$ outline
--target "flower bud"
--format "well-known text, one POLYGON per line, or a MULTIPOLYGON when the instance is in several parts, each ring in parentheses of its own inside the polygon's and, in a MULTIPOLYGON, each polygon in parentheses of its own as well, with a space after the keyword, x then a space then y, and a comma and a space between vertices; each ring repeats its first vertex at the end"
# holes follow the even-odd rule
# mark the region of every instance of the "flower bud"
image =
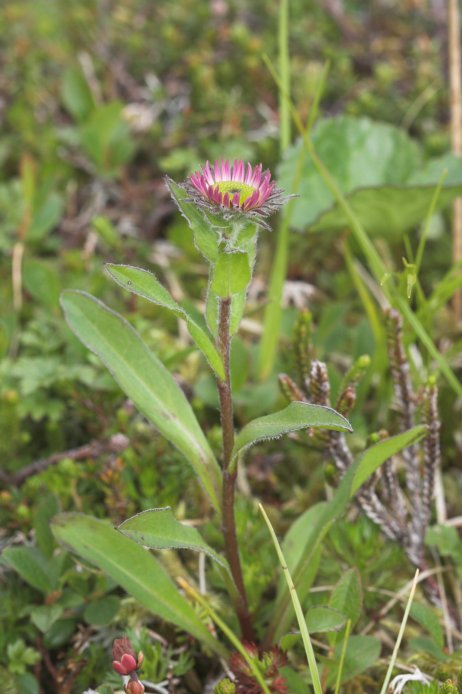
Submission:
POLYGON ((122 676, 127 676, 136 671, 138 667, 137 661, 129 639, 126 637, 114 640, 112 651, 113 661, 112 665, 115 671, 122 676))
POLYGON ((125 685, 124 689, 127 694, 144 694, 145 690, 144 685, 138 680, 131 680, 125 685))

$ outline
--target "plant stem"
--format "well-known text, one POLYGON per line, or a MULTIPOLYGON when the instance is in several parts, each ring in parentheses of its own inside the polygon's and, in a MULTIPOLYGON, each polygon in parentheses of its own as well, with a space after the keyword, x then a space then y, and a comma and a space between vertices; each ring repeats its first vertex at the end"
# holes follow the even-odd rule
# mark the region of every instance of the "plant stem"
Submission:
POLYGON ((238 593, 235 600, 235 608, 239 621, 243 640, 253 642, 255 637, 244 584, 237 540, 234 505, 237 470, 229 471, 234 442, 234 433, 233 410, 230 370, 230 325, 231 297, 220 299, 219 308, 219 317, 217 346, 222 357, 225 374, 225 380, 217 380, 220 408, 223 442, 223 482, 222 505, 222 528, 225 544, 225 552, 238 593))

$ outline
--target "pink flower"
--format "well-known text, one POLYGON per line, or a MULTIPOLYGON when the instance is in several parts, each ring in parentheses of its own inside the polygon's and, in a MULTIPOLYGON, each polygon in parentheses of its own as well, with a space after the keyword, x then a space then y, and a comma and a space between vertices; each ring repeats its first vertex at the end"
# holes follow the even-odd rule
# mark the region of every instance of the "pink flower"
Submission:
POLYGON ((119 674, 123 676, 127 676, 136 671, 141 666, 143 659, 143 654, 140 652, 137 659, 136 658, 130 642, 127 636, 114 641, 112 650, 113 660, 113 669, 119 674))
POLYGON ((208 161, 200 170, 193 173, 183 185, 189 194, 192 201, 202 208, 212 212, 220 212, 227 220, 233 215, 244 215, 254 219, 262 226, 269 227, 263 220, 278 210, 288 199, 271 179, 270 170, 262 171, 262 164, 253 167, 249 162, 245 165, 242 160, 235 160, 233 164, 226 160, 216 161, 212 167, 208 161))

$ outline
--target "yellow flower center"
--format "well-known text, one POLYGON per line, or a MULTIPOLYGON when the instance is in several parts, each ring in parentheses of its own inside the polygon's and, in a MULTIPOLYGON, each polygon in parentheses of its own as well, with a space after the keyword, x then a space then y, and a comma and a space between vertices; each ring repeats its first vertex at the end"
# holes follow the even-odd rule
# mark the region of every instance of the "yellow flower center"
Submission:
POLYGON ((233 181, 221 181, 216 183, 216 186, 222 195, 229 193, 231 200, 236 193, 240 194, 239 195, 239 204, 241 205, 253 194, 256 189, 252 186, 241 182, 233 181))

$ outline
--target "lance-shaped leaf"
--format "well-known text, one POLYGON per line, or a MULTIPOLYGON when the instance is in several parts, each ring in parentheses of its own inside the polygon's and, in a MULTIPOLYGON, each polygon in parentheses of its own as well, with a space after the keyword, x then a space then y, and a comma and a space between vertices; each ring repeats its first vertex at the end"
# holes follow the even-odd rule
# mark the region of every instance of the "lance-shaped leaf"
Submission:
POLYGON ((126 265, 120 265, 107 263, 105 267, 108 274, 118 284, 129 291, 169 310, 186 322, 189 334, 208 361, 211 367, 222 381, 225 377, 223 363, 215 346, 205 331, 193 319, 173 298, 166 288, 160 283, 154 274, 146 270, 126 265))
POLYGON ((201 621, 196 612, 180 593, 163 567, 149 551, 144 549, 105 522, 82 514, 70 513, 57 515, 52 522, 52 529, 56 539, 75 552, 86 561, 95 565, 107 574, 142 605, 154 614, 172 623, 185 630, 221 656, 224 649, 201 621))
POLYGON ((68 324, 83 344, 100 357, 122 389, 132 400, 141 412, 151 421, 167 439, 183 453, 194 469, 216 509, 219 510, 219 491, 221 487, 221 471, 202 430, 186 397, 169 372, 143 341, 139 335, 127 321, 92 296, 80 291, 65 291, 61 297, 61 302, 68 324))
POLYGON ((138 543, 153 549, 188 549, 198 552, 203 552, 226 569, 229 570, 226 560, 205 542, 196 528, 182 523, 176 520, 170 507, 163 507, 144 511, 124 521, 117 529, 124 534, 138 543))
MULTIPOLYGON (((417 426, 401 434, 381 441, 367 450, 361 457, 357 459, 342 479, 331 501, 318 505, 320 510, 315 514, 310 509, 297 519, 288 532, 283 544, 293 544, 292 540, 297 538, 297 546, 292 553, 291 573, 300 599, 303 603, 315 577, 311 569, 312 561, 316 558, 321 543, 333 524, 345 511, 351 499, 362 485, 385 461, 403 449, 416 443, 424 437, 426 432, 426 426, 417 426)), ((281 581, 273 617, 267 638, 272 642, 288 630, 292 616, 290 595, 281 581)))
POLYGON ((258 442, 265 440, 277 438, 285 434, 307 428, 331 429, 331 430, 352 432, 352 428, 347 419, 329 407, 302 402, 292 402, 284 409, 272 414, 253 420, 240 431, 236 438, 232 456, 233 460, 246 449, 258 442))

